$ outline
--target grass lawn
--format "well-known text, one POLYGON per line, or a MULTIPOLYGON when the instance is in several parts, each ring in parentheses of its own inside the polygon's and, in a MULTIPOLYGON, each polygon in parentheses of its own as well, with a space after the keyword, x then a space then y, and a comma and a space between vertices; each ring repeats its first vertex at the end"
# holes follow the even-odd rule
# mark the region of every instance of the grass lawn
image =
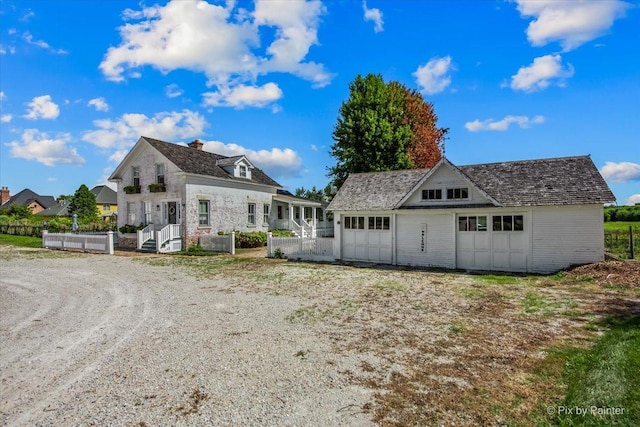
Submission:
POLYGON ((604 232, 624 232, 628 233, 629 226, 633 227, 636 233, 640 233, 640 222, 632 222, 614 221, 609 222, 604 222, 604 232))
POLYGON ((0 234, 0 245, 11 245, 19 247, 38 248, 42 248, 42 239, 38 237, 22 236, 10 235, 4 234, 0 234))

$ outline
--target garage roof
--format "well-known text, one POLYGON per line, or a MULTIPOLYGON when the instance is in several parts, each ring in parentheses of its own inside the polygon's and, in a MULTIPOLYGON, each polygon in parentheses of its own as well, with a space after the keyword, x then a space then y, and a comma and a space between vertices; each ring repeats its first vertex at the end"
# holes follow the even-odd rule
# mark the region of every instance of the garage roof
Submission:
MULTIPOLYGON (((456 167, 444 158, 434 169, 445 164, 455 168, 500 206, 537 206, 560 205, 599 204, 611 203, 615 201, 615 197, 602 177, 589 156, 567 157, 470 165, 456 167)), ((328 207, 329 210, 340 211, 392 210, 398 208, 401 201, 417 189, 418 184, 429 176, 430 169, 411 170, 350 174, 328 207)))

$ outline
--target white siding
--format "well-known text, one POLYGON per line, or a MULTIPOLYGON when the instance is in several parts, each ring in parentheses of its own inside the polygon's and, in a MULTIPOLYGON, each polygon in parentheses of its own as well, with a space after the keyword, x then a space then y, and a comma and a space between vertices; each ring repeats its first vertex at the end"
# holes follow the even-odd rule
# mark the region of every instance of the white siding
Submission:
POLYGON ((397 264, 430 267, 455 268, 455 247, 454 220, 455 216, 454 212, 439 214, 423 212, 418 214, 410 213, 398 213, 397 218, 397 264), (422 224, 426 224, 426 239, 424 251, 422 253, 422 224))
POLYGON ((602 261, 604 257, 603 218, 603 205, 582 205, 578 206, 541 207, 533 209, 532 268, 533 272, 548 273, 562 269, 574 264, 582 264, 602 261))
POLYGON ((489 200, 471 184, 457 173, 452 170, 448 165, 444 164, 438 168, 409 198, 403 205, 416 207, 423 206, 443 206, 477 204, 489 203, 489 200), (468 188, 469 194, 469 198, 461 200, 446 200, 447 188, 468 188), (441 189, 443 200, 422 200, 422 190, 427 190, 430 189, 441 189))

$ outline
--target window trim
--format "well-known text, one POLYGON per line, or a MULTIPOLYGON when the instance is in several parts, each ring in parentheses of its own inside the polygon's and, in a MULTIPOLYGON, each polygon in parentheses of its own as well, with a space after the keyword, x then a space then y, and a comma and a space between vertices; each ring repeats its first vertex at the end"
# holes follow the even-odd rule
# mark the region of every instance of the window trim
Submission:
POLYGON ((268 204, 263 204, 263 225, 269 225, 270 215, 270 205, 268 204))
POLYGON ((137 188, 140 188, 141 184, 140 183, 140 167, 138 166, 132 166, 132 176, 131 185, 137 188))
POLYGON ((247 221, 248 225, 255 226, 256 224, 256 203, 252 202, 248 202, 248 214, 247 221), (252 208, 253 206, 253 210, 252 212, 252 208))
POLYGON ((210 227, 211 225, 211 217, 210 200, 202 199, 198 199, 198 227, 210 227), (201 212, 201 206, 206 206, 206 212, 201 212), (202 219, 203 215, 206 215, 206 224, 202 222, 202 219))
POLYGON ((521 232, 525 230, 524 223, 524 214, 511 214, 509 215, 493 215, 492 220, 492 231, 497 232, 521 232), (509 218, 509 229, 505 229, 505 218, 509 218))
POLYGON ((156 183, 164 185, 165 183, 166 170, 165 165, 164 163, 157 163, 156 166, 156 183), (162 171, 160 171, 160 168, 162 168, 162 171))
POLYGON ((427 189, 423 189, 422 192, 422 200, 431 201, 443 200, 442 193, 442 189, 440 188, 429 188, 427 189))
POLYGON ((452 188, 447 188, 447 200, 468 200, 469 198, 469 188, 467 187, 450 187, 452 188), (459 192, 459 196, 456 196, 456 192, 459 192))

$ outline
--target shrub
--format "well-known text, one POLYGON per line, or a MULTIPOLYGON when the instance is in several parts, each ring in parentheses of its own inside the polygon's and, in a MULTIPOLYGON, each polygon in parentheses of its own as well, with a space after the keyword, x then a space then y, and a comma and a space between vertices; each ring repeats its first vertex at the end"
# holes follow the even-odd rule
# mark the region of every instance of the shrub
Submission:
POLYGON ((120 233, 124 234, 129 233, 134 233, 144 228, 144 224, 140 223, 141 224, 137 226, 130 224, 126 224, 123 226, 119 228, 120 233))

